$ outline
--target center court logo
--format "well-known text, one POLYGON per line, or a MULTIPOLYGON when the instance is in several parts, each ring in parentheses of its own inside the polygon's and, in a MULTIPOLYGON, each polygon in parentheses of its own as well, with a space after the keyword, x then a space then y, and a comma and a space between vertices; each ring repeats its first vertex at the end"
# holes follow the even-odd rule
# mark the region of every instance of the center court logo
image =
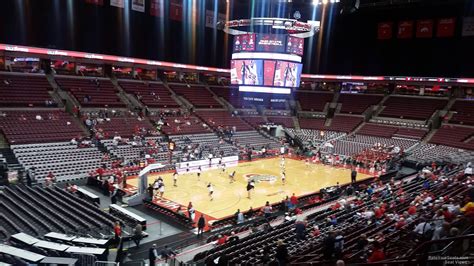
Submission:
POLYGON ((253 173, 249 174, 245 174, 244 177, 247 180, 253 180, 256 182, 273 182, 277 180, 277 177, 273 175, 265 174, 256 174, 253 173))

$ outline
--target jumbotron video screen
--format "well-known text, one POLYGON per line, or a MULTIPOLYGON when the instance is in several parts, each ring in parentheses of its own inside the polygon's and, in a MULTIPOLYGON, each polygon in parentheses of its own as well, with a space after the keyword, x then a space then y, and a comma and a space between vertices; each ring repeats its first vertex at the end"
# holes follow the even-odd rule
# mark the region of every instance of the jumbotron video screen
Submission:
POLYGON ((231 84, 239 86, 239 91, 289 94, 291 93, 291 89, 299 87, 300 83, 300 78, 302 70, 301 57, 303 53, 304 43, 303 39, 281 34, 267 34, 252 33, 234 36, 233 53, 231 63, 231 84))

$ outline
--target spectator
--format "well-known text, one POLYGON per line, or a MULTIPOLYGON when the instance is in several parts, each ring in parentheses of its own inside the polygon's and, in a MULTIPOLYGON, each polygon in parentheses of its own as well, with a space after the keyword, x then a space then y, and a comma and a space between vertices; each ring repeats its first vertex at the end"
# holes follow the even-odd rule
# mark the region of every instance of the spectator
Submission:
POLYGON ((240 238, 234 233, 236 232, 231 232, 231 236, 229 237, 228 242, 231 243, 235 244, 239 242, 240 238))
POLYGON ((416 235, 419 238, 424 239, 422 240, 428 239, 428 240, 432 238, 432 228, 431 224, 426 221, 426 219, 421 219, 420 223, 417 225, 416 226, 413 231, 416 235))
POLYGON ((271 260, 270 255, 270 250, 268 246, 266 246, 262 249, 260 249, 259 254, 257 256, 259 259, 262 265, 267 265, 269 264, 271 260))
POLYGON ((45 182, 45 186, 47 186, 48 187, 53 185, 56 180, 55 181, 55 177, 54 174, 50 171, 46 177, 45 182))
POLYGON ((314 225, 313 230, 311 233, 313 236, 314 237, 318 237, 320 234, 320 230, 318 225, 314 225))
POLYGON ((156 248, 156 244, 153 244, 151 248, 149 250, 149 264, 150 266, 154 266, 157 258, 158 258, 158 252, 156 248))
POLYGON ((239 224, 243 223, 244 221, 244 216, 242 212, 240 212, 240 209, 238 209, 235 215, 236 217, 236 223, 239 224))
POLYGON ((326 260, 331 260, 333 257, 335 250, 335 232, 331 230, 323 241, 323 258, 326 260))
POLYGON ((140 242, 142 238, 142 225, 139 223, 138 222, 134 229, 133 241, 135 242, 137 248, 138 247, 140 246, 140 242))
POLYGON ((150 200, 153 199, 154 189, 152 184, 149 184, 147 188, 147 191, 148 197, 150 200))
POLYGON ((368 261, 369 263, 381 261, 385 259, 385 254, 380 243, 377 241, 376 240, 373 244, 372 254, 371 255, 368 259, 368 261))
POLYGON ((293 209, 294 208, 296 207, 298 203, 298 199, 295 195, 295 193, 293 193, 290 199, 290 201, 292 205, 293 209))
POLYGON ((114 228, 115 238, 117 241, 117 243, 120 237, 121 237, 122 231, 121 226, 119 221, 116 221, 115 224, 114 228))
POLYGON ((275 256, 278 262, 278 265, 281 266, 286 265, 289 259, 288 251, 286 246, 283 241, 284 240, 279 239, 277 242, 276 254, 275 256))
POLYGON ((197 236, 199 239, 200 235, 202 238, 203 231, 204 233, 205 223, 205 219, 203 214, 202 213, 198 221, 198 232, 197 236))
POLYGON ((361 234, 359 238, 356 243, 356 249, 359 250, 365 250, 369 242, 367 239, 367 236, 365 234, 361 234))
POLYGON ((162 254, 160 254, 162 259, 164 259, 167 264, 168 259, 172 256, 176 254, 174 253, 166 244, 160 253, 162 254))
POLYGON ((267 220, 272 214, 272 206, 271 208, 270 204, 268 200, 262 210, 264 214, 264 216, 267 220))
POLYGON ((222 245, 226 243, 227 241, 227 237, 224 233, 224 235, 219 235, 218 239, 216 244, 218 245, 222 245))
POLYGON ((335 245, 334 249, 335 253, 335 257, 338 259, 340 259, 342 256, 344 245, 344 238, 342 235, 341 231, 338 231, 336 234, 335 241, 335 245))
POLYGON ((189 217, 193 223, 195 220, 195 210, 192 204, 192 202, 189 202, 188 207, 188 213, 189 217))
POLYGON ((304 222, 296 222, 295 224, 295 228, 296 238, 299 242, 301 240, 306 240, 306 223, 304 222))
POLYGON ((471 177, 473 175, 473 171, 472 164, 470 163, 468 163, 466 169, 465 167, 464 173, 465 177, 471 177))

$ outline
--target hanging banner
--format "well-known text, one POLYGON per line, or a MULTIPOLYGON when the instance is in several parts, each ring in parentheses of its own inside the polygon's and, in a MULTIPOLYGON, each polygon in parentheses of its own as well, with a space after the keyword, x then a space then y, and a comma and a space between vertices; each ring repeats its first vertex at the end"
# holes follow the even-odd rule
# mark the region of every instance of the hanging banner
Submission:
POLYGON ((463 19, 462 36, 474 36, 474 17, 464 17, 463 19))
POLYGON ((398 29, 397 36, 399 39, 405 39, 412 38, 413 34, 414 22, 412 21, 400 21, 398 25, 398 29))
POLYGON ((110 0, 110 5, 113 6, 121 8, 124 8, 124 0, 110 0))
POLYGON ((163 16, 164 8, 163 4, 163 0, 150 0, 150 15, 158 17, 162 17, 163 16))
POLYGON ((446 18, 438 20, 437 29, 437 37, 443 38, 446 37, 452 37, 454 36, 455 26, 455 18, 446 18))
POLYGON ((390 39, 392 38, 392 34, 393 22, 382 22, 378 24, 377 38, 380 40, 385 40, 390 39))
POLYGON ((144 12, 145 10, 145 0, 132 0, 132 10, 140 12, 144 12))
POLYGON ((419 20, 417 21, 416 38, 431 38, 433 35, 433 20, 419 20))
POLYGON ((204 26, 211 28, 215 28, 215 24, 217 23, 214 11, 208 10, 206 10, 206 25, 204 26))
POLYGON ((103 6, 103 0, 85 0, 85 2, 89 4, 93 4, 103 6))
POLYGON ((183 1, 181 0, 170 0, 170 11, 169 16, 171 20, 180 21, 184 20, 183 19, 183 1))

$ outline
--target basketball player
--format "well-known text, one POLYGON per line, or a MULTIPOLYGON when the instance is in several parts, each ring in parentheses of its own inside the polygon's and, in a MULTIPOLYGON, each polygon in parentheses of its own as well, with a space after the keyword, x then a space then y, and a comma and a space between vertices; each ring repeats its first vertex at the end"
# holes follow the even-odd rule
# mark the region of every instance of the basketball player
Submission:
POLYGON ((233 171, 232 174, 229 175, 230 180, 230 184, 231 183, 235 182, 235 171, 233 171))
POLYGON ((249 181, 247 185, 248 199, 251 199, 251 193, 254 189, 255 187, 255 183, 253 179, 249 181))
POLYGON ((156 179, 153 184, 153 189, 155 193, 155 195, 157 194, 159 189, 160 185, 159 179, 156 179))
POLYGON ((284 186, 286 183, 286 175, 284 171, 281 173, 281 177, 282 183, 284 186))
POLYGON ((164 183, 162 183, 159 188, 159 197, 162 198, 165 191, 165 187, 164 183))
POLYGON ((225 174, 226 170, 226 165, 224 164, 226 163, 222 164, 222 174, 225 174))
POLYGON ((212 184, 210 182, 207 186, 209 193, 210 200, 213 201, 213 197, 214 189, 212 184))
POLYGON ((173 183, 174 187, 177 187, 177 184, 178 174, 175 170, 175 173, 173 175, 173 183))
POLYGON ((197 173, 198 181, 200 181, 201 172, 202 172, 201 166, 199 166, 198 169, 197 173))

